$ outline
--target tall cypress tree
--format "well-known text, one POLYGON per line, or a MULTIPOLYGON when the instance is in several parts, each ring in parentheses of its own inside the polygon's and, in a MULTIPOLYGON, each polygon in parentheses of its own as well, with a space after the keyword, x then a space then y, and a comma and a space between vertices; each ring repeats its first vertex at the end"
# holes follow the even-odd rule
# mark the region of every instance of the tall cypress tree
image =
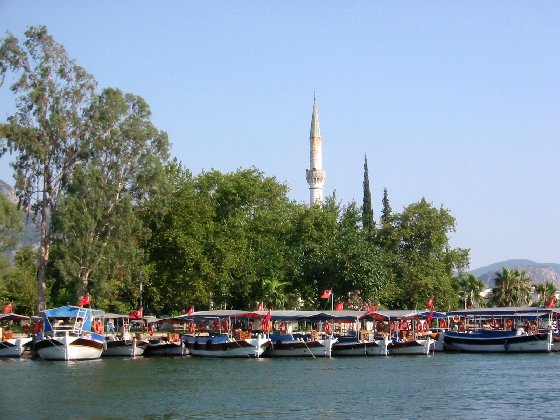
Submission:
POLYGON ((384 188, 384 190, 382 204, 381 225, 384 226, 387 224, 391 215, 392 211, 389 201, 387 188, 384 188))
POLYGON ((362 223, 364 230, 371 231, 375 228, 375 224, 372 206, 371 194, 370 190, 368 168, 367 161, 367 157, 365 154, 364 169, 363 192, 362 220, 362 223))

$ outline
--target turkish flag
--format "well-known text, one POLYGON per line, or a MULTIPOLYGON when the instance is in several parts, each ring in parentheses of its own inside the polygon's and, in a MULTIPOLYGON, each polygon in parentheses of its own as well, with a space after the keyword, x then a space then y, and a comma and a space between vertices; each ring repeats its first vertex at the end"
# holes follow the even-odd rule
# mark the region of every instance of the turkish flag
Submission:
POLYGON ((257 311, 263 311, 264 309, 264 302, 259 302, 258 306, 257 311))
POLYGON ((78 304, 78 306, 82 307, 83 306, 89 306, 90 304, 90 299, 89 294, 85 294, 87 295, 82 296, 78 304))
POLYGON ((194 311, 195 313, 194 308, 194 306, 191 306, 188 311, 187 314, 187 316, 193 315, 194 311))
POLYGON ((13 306, 11 302, 9 304, 5 305, 3 309, 3 313, 6 314, 12 313, 13 309, 13 306))
POLYGON ((326 299, 330 298, 332 294, 332 290, 330 289, 326 290, 324 290, 323 294, 319 297, 325 299, 326 299))
POLYGON ((130 319, 142 319, 143 315, 143 309, 144 308, 140 307, 135 311, 130 313, 129 316, 130 319))
POLYGON ((271 318, 271 312, 269 309, 265 317, 264 318, 264 322, 268 322, 271 318))
POLYGON ((547 305, 546 308, 553 308, 555 304, 556 300, 556 296, 554 295, 553 295, 547 305))
POLYGON ((337 305, 335 308, 336 311, 340 311, 344 309, 344 302, 342 302, 338 304, 337 305))
POLYGON ((433 307, 434 300, 434 296, 431 296, 428 300, 426 304, 428 309, 433 307))
POLYGON ((366 311, 365 315, 366 315, 376 312, 379 307, 379 304, 376 304, 366 311))

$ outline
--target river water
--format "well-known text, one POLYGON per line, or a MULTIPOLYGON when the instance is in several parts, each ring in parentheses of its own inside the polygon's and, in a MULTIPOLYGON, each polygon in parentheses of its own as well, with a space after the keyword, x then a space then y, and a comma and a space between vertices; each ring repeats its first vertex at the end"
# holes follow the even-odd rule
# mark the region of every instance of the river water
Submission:
POLYGON ((75 362, 50 362, 39 360, 0 360, 0 419, 77 418, 114 419, 139 417, 146 419, 213 418, 284 418, 323 419, 388 418, 457 418, 466 419, 501 418, 558 418, 560 414, 560 354, 453 354, 437 353, 431 356, 353 357, 349 358, 231 359, 162 358, 110 359, 75 362))

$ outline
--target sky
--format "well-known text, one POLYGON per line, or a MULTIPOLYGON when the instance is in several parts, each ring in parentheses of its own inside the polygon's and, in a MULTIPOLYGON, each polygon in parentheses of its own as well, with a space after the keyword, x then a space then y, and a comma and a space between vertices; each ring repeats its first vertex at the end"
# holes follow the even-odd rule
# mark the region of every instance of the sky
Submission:
MULTIPOLYGON (((379 218, 383 191, 387 187, 391 207, 397 212, 424 198, 436 207, 447 208, 456 220, 456 231, 450 235, 452 247, 470 248, 471 269, 514 258, 559 263, 560 164, 560 3, 552 1, 426 1, 178 1, 103 1, 89 2, 0 0, 0 38, 8 31, 21 38, 29 25, 44 25, 71 57, 96 77, 100 89, 113 86, 142 97, 150 104, 155 125, 169 134, 173 155, 195 174, 212 169, 228 172, 253 167, 289 186, 289 197, 304 204, 310 199, 304 171, 309 167, 309 133, 314 94, 317 100, 323 145, 323 165, 327 175, 325 196, 335 194, 340 204, 362 203, 363 162, 367 154, 374 215, 379 218)), ((5 121, 14 110, 14 98, 6 84, 0 88, 0 121, 5 121)), ((0 179, 13 184, 7 157, 0 159, 0 179)))

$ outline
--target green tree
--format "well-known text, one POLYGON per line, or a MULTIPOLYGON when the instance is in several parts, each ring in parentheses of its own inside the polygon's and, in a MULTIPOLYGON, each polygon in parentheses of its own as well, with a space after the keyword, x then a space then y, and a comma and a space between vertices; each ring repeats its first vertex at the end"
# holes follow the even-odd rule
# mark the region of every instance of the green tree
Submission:
POLYGON ((17 210, 17 206, 10 202, 7 197, 0 193, 0 252, 4 251, 8 248, 13 247, 16 245, 20 238, 23 227, 23 220, 21 212, 17 210))
POLYGON ((93 102, 91 111, 93 126, 92 136, 94 143, 90 160, 82 165, 77 165, 65 197, 61 199, 54 218, 57 235, 54 244, 57 250, 55 263, 63 281, 80 296, 88 292, 98 299, 114 302, 121 293, 130 296, 134 293, 130 288, 137 289, 143 263, 141 240, 148 232, 143 230, 140 215, 144 201, 159 186, 164 163, 168 156, 169 145, 166 134, 160 131, 152 124, 149 106, 142 98, 131 94, 123 94, 119 89, 105 89, 93 102))
POLYGON ((517 269, 511 269, 503 266, 502 272, 497 272, 494 279, 495 283, 492 300, 496 306, 522 306, 529 305, 531 298, 531 281, 528 277, 525 271, 517 269))
POLYGON ((386 250, 392 257, 392 266, 395 277, 393 283, 388 286, 386 297, 386 303, 389 307, 398 308, 425 308, 425 303, 430 296, 435 296, 436 305, 443 309, 453 308, 457 306, 456 293, 453 288, 452 281, 454 271, 462 272, 468 265, 468 250, 459 248, 455 249, 450 248, 448 233, 455 231, 455 220, 447 209, 434 207, 423 198, 420 202, 414 203, 405 208, 403 212, 392 216, 391 223, 385 230, 385 237, 382 243, 386 250))
POLYGON ((371 233, 375 227, 375 223, 373 210, 372 205, 372 201, 370 189, 369 177, 367 161, 367 156, 364 156, 364 169, 363 192, 362 221, 363 229, 371 233))
POLYGON ((9 271, 5 272, 4 282, 6 301, 13 301, 14 308, 14 312, 22 314, 35 315, 37 306, 36 280, 37 276, 38 258, 38 252, 30 247, 26 247, 16 253, 15 264, 9 271))
POLYGON ((549 281, 544 282, 546 283, 537 284, 536 291, 538 295, 538 300, 536 303, 537 306, 543 307, 547 305, 550 301, 553 296, 556 296, 557 290, 557 286, 553 283, 549 281))
POLYGON ((485 298, 480 295, 487 287, 486 283, 469 273, 463 273, 453 278, 454 287, 459 298, 459 306, 467 308, 480 307, 485 307, 485 298))
POLYGON ((63 46, 54 41, 44 26, 29 28, 25 33, 26 40, 22 43, 11 33, 0 44, 0 83, 4 81, 9 69, 16 79, 10 88, 16 95, 16 113, 8 118, 7 149, 17 154, 14 164, 16 182, 15 189, 23 208, 37 214, 40 231, 40 249, 38 279, 38 305, 40 310, 45 308, 46 275, 51 241, 51 215, 58 202, 59 196, 70 180, 74 166, 89 156, 91 124, 85 111, 90 105, 96 84, 93 77, 68 57, 63 46))
POLYGON ((392 209, 389 201, 387 188, 384 188, 384 190, 382 202, 382 212, 380 220, 382 226, 388 224, 390 224, 392 212, 392 209))

